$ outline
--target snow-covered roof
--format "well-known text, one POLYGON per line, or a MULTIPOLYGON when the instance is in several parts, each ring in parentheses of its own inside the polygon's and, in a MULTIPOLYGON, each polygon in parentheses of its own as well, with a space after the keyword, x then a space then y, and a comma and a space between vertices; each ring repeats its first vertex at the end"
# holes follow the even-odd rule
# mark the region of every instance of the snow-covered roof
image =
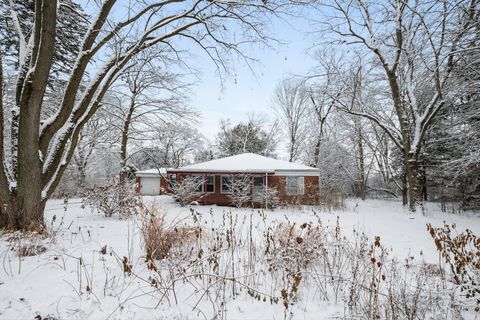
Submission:
POLYGON ((296 173, 300 175, 318 175, 319 169, 300 164, 274 159, 251 153, 245 153, 237 155, 209 161, 186 166, 176 169, 168 169, 168 172, 196 172, 200 173, 204 172, 233 173, 239 172, 254 173, 272 173, 278 175, 293 173, 296 173))
POLYGON ((147 177, 152 176, 152 177, 156 176, 165 175, 167 174, 167 169, 165 168, 156 168, 152 169, 138 171, 134 174, 139 177, 147 177))

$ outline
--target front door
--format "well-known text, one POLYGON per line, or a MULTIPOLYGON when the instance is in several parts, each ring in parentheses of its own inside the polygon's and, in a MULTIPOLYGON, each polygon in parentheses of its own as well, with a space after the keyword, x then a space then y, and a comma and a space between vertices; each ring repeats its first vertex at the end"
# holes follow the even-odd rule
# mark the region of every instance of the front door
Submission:
POLYGON ((254 177, 253 179, 253 183, 252 198, 253 202, 259 203, 263 203, 263 195, 265 186, 264 185, 264 177, 254 177))

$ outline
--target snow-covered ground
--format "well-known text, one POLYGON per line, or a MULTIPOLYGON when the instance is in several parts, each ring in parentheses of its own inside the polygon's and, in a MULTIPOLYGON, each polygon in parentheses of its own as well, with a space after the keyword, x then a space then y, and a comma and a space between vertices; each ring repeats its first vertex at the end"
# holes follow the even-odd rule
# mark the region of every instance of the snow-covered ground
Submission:
MULTIPOLYGON (((46 211, 51 237, 41 240, 48 250, 37 255, 19 258, 11 248, 12 244, 16 245, 26 243, 27 239, 6 240, 12 235, 1 235, 0 240, 0 319, 31 319, 38 315, 42 318, 65 319, 210 319, 214 317, 212 303, 206 296, 197 295, 201 288, 191 291, 180 285, 177 291, 162 294, 147 281, 152 271, 146 267, 144 248, 136 219, 107 218, 89 208, 82 208, 80 199, 70 200, 66 208, 63 201, 52 200, 48 202, 46 211), (134 273, 125 272, 124 256, 134 273)), ((349 199, 345 210, 329 213, 310 207, 279 209, 262 213, 257 209, 238 209, 214 206, 197 206, 193 207, 202 225, 211 230, 223 223, 226 212, 233 212, 240 225, 251 223, 253 230, 263 230, 261 226, 273 226, 286 220, 301 223, 318 221, 319 216, 325 228, 334 229, 338 218, 343 237, 352 238, 355 232, 364 232, 371 239, 379 235, 383 245, 390 250, 389 257, 401 259, 413 256, 414 260, 435 264, 439 258, 434 244, 426 229, 427 222, 437 226, 455 223, 459 232, 467 228, 480 235, 480 216, 473 214, 455 215, 441 212, 437 204, 428 204, 425 216, 418 214, 412 218, 399 202, 376 200, 358 201, 349 199)), ((283 319, 286 314, 282 304, 272 304, 255 300, 244 292, 235 299, 229 298, 222 314, 226 319, 283 319)), ((296 319, 320 319, 344 316, 344 308, 342 303, 317 300, 313 297, 302 296, 296 304, 289 309, 289 317, 296 319)), ((191 208, 183 208, 174 203, 169 196, 145 197, 144 202, 156 202, 161 207, 170 223, 193 225, 191 208)), ((261 233, 252 237, 260 239, 261 233)))

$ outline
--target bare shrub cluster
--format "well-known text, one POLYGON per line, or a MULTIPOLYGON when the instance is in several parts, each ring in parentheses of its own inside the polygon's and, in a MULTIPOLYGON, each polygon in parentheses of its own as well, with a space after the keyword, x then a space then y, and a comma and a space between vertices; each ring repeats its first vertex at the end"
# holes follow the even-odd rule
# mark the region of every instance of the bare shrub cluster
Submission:
POLYGON ((262 198, 263 196, 263 201, 265 205, 265 207, 269 209, 273 209, 278 207, 282 204, 281 201, 279 194, 278 189, 274 187, 270 187, 266 186, 263 191, 262 198))
POLYGON ((199 200, 203 195, 203 191, 202 193, 201 186, 205 183, 204 179, 194 176, 187 176, 182 179, 172 182, 171 189, 176 199, 181 206, 189 205, 199 200))
POLYGON ((251 202, 252 198, 251 189, 251 185, 252 177, 247 174, 240 174, 231 176, 230 189, 230 193, 227 195, 233 205, 238 208, 243 207, 251 202))
POLYGON ((323 252, 326 241, 326 234, 324 229, 318 225, 314 226, 309 223, 304 223, 299 225, 295 223, 283 222, 276 226, 272 231, 268 230, 268 234, 266 238, 266 252, 269 256, 268 260, 271 271, 285 267, 289 270, 295 270, 298 272, 302 269, 306 268, 317 261, 323 252))
MULTIPOLYGON (((371 240, 363 233, 354 232, 354 237, 350 239, 342 236, 338 217, 336 227, 332 229, 324 228, 319 217, 315 212, 317 223, 294 224, 288 221, 268 230, 265 235, 265 250, 272 281, 279 287, 285 311, 296 302, 300 294, 304 291, 306 296, 313 286, 321 300, 345 304, 345 315, 349 318, 384 319, 458 319, 465 310, 477 310, 469 302, 469 295, 455 293, 459 288, 455 281, 446 281, 441 275, 445 272, 438 266, 414 261, 414 257, 409 257, 403 262, 388 258, 389 252, 382 244, 379 236, 371 240), (303 290, 299 290, 301 280, 303 290)), ((467 239, 474 239, 466 234, 459 243, 468 243, 467 239)), ((451 261, 462 261, 461 257, 451 261)))
POLYGON ((141 200, 132 186, 121 184, 117 179, 113 179, 110 183, 104 186, 96 186, 86 190, 83 197, 84 203, 99 211, 104 213, 106 217, 110 217, 114 215, 117 215, 124 218, 138 213, 138 209, 141 205, 141 200))

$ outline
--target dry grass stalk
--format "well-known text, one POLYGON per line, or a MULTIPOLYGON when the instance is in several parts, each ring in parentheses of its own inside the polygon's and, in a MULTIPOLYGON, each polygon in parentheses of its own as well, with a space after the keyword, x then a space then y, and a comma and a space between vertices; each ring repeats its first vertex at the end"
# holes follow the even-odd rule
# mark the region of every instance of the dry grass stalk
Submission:
POLYGON ((6 238, 9 243, 10 250, 15 251, 18 256, 21 257, 33 256, 38 255, 45 252, 47 249, 43 243, 46 238, 45 233, 33 232, 22 232, 18 231, 11 234, 6 238))
POLYGON ((140 221, 140 227, 145 244, 147 260, 156 259, 160 260, 174 255, 179 258, 185 256, 189 245, 202 236, 202 230, 197 227, 191 227, 172 225, 167 225, 165 218, 165 213, 162 212, 157 204, 153 203, 144 206, 139 217, 140 221))

